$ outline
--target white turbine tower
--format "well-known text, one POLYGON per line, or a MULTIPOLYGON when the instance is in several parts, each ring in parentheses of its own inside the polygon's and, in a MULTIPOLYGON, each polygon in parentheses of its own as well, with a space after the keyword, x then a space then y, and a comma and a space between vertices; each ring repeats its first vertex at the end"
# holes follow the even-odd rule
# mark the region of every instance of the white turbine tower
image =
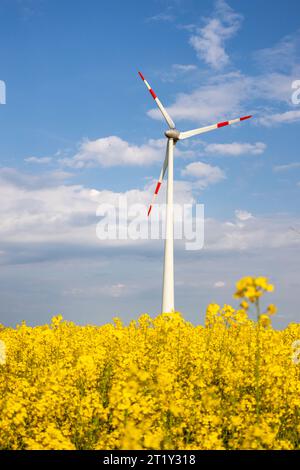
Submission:
POLYGON ((167 146, 165 159, 163 165, 153 198, 148 211, 148 216, 150 215, 154 201, 160 189, 166 171, 168 168, 167 198, 166 221, 166 232, 164 258, 163 284, 162 305, 162 313, 170 313, 174 311, 174 262, 173 233, 174 229, 173 210, 173 183, 174 179, 173 174, 174 161, 173 157, 174 153, 174 147, 179 140, 183 140, 207 132, 246 120, 253 116, 246 116, 229 121, 222 122, 212 125, 184 132, 181 132, 177 130, 173 121, 157 96, 146 80, 141 72, 138 72, 156 103, 170 128, 165 133, 167 140, 167 146))

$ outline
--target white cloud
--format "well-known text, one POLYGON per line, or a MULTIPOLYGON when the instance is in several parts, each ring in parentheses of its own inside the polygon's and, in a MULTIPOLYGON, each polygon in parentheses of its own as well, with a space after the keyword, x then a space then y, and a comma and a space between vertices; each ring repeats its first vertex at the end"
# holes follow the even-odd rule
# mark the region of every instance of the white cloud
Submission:
MULTIPOLYGON (((128 142, 116 136, 111 136, 100 138, 93 141, 89 140, 85 140, 79 145, 79 150, 75 156, 70 158, 65 158, 61 160, 61 164, 69 167, 78 169, 83 168, 97 167, 130 166, 139 166, 150 165, 157 162, 163 162, 166 146, 166 139, 151 139, 145 144, 139 146, 128 142)), ((189 157, 193 155, 192 150, 184 150, 176 149, 177 156, 189 157)))
MULTIPOLYGON (((97 239, 95 231, 99 219, 95 216, 99 203, 117 205, 121 195, 127 197, 128 205, 139 203, 147 207, 152 197, 155 186, 155 180, 141 190, 133 189, 122 193, 86 188, 81 185, 66 185, 59 182, 47 185, 46 179, 42 178, 43 184, 37 184, 34 178, 31 186, 29 176, 25 185, 16 178, 12 182, 8 171, 0 173, 0 197, 2 201, 0 209, 1 223, 0 227, 1 247, 1 261, 7 262, 7 249, 11 257, 25 256, 27 252, 35 258, 40 243, 45 257, 54 256, 50 246, 55 246, 54 252, 59 254, 59 246, 63 247, 65 256, 75 257, 79 247, 96 250, 104 243, 97 239)), ((204 250, 215 251, 241 250, 259 247, 267 247, 290 246, 300 240, 288 228, 299 225, 299 221, 276 214, 271 217, 254 217, 250 212, 243 210, 235 210, 235 220, 220 221, 206 218, 205 227, 206 238, 204 250)), ((189 164, 184 171, 185 175, 195 177, 197 184, 180 181, 175 181, 175 203, 189 203, 193 201, 192 189, 202 187, 218 182, 225 177, 221 169, 199 162, 189 164)), ((137 247, 136 242, 129 240, 124 242, 120 241, 105 242, 104 246, 125 247, 137 247)), ((165 196, 166 184, 164 184, 161 194, 163 200, 165 196)), ((152 246, 150 241, 146 241, 149 247, 152 246)))
POLYGON ((225 43, 236 34, 240 27, 243 17, 237 13, 223 0, 217 0, 215 11, 212 17, 204 20, 205 24, 202 28, 197 28, 195 33, 190 38, 190 43, 195 50, 199 58, 205 61, 209 65, 215 69, 219 70, 225 67, 230 62, 229 57, 225 49, 225 43))
MULTIPOLYGON (((244 75, 238 72, 218 75, 210 79, 207 84, 201 86, 188 93, 179 93, 172 104, 166 108, 174 120, 187 120, 203 125, 212 124, 221 120, 232 119, 247 114, 254 114, 254 122, 270 127, 283 122, 289 123, 299 120, 300 114, 299 109, 289 109, 285 112, 273 113, 274 106, 283 105, 291 106, 292 90, 291 86, 295 78, 295 74, 269 73, 253 76, 244 75), (256 101, 261 102, 260 109, 257 109, 256 101)), ((147 114, 154 119, 161 120, 161 114, 158 109, 153 108, 147 114)))
POLYGON ((175 20, 175 16, 169 11, 165 11, 167 12, 161 12, 151 17, 147 18, 147 21, 160 22, 172 22, 175 20))
MULTIPOLYGON (((96 235, 96 226, 100 219, 95 215, 99 204, 110 204, 117 208, 121 196, 126 199, 128 206, 135 204, 143 204, 145 208, 145 221, 148 206, 152 198, 156 185, 156 179, 147 184, 142 190, 132 189, 121 193, 93 188, 88 188, 81 185, 67 184, 58 179, 51 180, 49 174, 39 176, 21 173, 11 169, 0 169, 0 197, 2 201, 0 209, 1 224, 0 229, 0 236, 2 244, 19 244, 48 243, 49 247, 45 247, 46 253, 52 243, 68 246, 97 247, 100 243, 96 235)), ((176 203, 192 203, 192 185, 185 181, 175 181, 174 188, 176 203)), ((165 196, 166 184, 164 184, 160 193, 161 201, 165 196)), ((121 240, 119 243, 111 242, 115 245, 122 244, 135 244, 134 241, 129 240, 124 243, 121 240)))
POLYGON ((247 143, 235 142, 230 143, 224 143, 226 144, 219 143, 213 144, 209 144, 205 146, 205 152, 209 154, 220 155, 240 156, 245 154, 256 155, 262 154, 266 149, 267 145, 261 142, 256 142, 255 144, 247 143))
POLYGON ((10 184, 14 187, 21 188, 25 188, 36 189, 46 187, 52 187, 61 184, 67 180, 72 177, 72 173, 61 170, 48 171, 38 175, 33 174, 29 173, 21 172, 13 168, 2 167, 0 170, 0 181, 2 185, 10 184))
POLYGON ((281 70, 285 71, 292 68, 298 64, 299 62, 298 58, 300 46, 300 35, 298 30, 296 33, 288 35, 284 37, 277 43, 272 47, 263 49, 255 52, 255 59, 259 64, 261 66, 267 68, 271 70, 281 70))
POLYGON ((294 79, 294 74, 299 72, 290 72, 285 71, 284 73, 275 72, 262 74, 260 75, 251 77, 251 86, 249 87, 249 91, 254 99, 257 98, 264 102, 269 101, 271 105, 282 103, 284 104, 291 105, 292 91, 292 83, 294 79))
POLYGON ((236 218, 240 221, 244 221, 243 222, 248 220, 253 219, 253 215, 250 213, 244 210, 236 210, 235 213, 236 218))
MULTIPOLYGON (((92 225, 97 223, 96 214, 97 205, 101 202, 114 204, 119 195, 110 191, 99 191, 89 188, 85 188, 81 185, 68 185, 56 180, 56 184, 45 177, 20 174, 15 170, 10 172, 8 168, 0 172, 0 196, 3 200, 0 211, 2 222, 0 228, 2 242, 61 242, 69 244, 76 243, 84 244, 88 241, 96 244, 95 230, 91 229, 92 225)), ((146 202, 146 195, 136 189, 127 193, 129 200, 142 201, 146 202)))
POLYGON ((193 79, 195 74, 192 72, 196 72, 198 69, 197 65, 191 64, 173 64, 169 70, 159 72, 159 76, 163 82, 170 83, 181 79, 184 78, 184 79, 189 78, 193 79))
MULTIPOLYGON (((81 144, 79 152, 72 158, 68 160, 68 164, 76 168, 102 166, 102 167, 121 166, 147 166, 157 162, 161 163, 164 157, 166 148, 166 139, 149 139, 147 143, 139 146, 132 144, 117 137, 113 136, 105 138, 101 138, 94 141, 88 141, 81 144)), ((194 154, 193 150, 176 148, 176 155, 185 158, 191 158, 194 154)))
POLYGON ((259 123, 264 126, 269 127, 273 127, 282 124, 286 124, 298 122, 300 119, 300 110, 292 110, 282 113, 272 114, 268 116, 266 116, 259 118, 259 123))
MULTIPOLYGON (((99 202, 117 204, 120 194, 72 184, 66 185, 60 180, 47 181, 47 177, 41 177, 40 183, 31 175, 18 175, 7 170, 0 172, 0 212, 1 264, 10 265, 1 271, 1 314, 4 322, 19 322, 25 315, 21 305, 29 305, 26 321, 48 321, 49 311, 62 311, 65 316, 73 320, 100 322, 107 321, 117 312, 128 319, 143 311, 158 312, 159 300, 153 300, 161 287, 162 240, 100 242, 96 237, 95 229, 99 219, 94 215, 99 202), (16 281, 20 287, 17 299, 15 293, 16 281), (82 317, 82 309, 88 305, 88 313, 82 317), (100 313, 97 309, 100 301, 104 308, 100 313), (142 278, 135 274, 143 272, 142 278), (124 295, 128 301, 122 302, 124 295), (128 271, 128 264, 133 268, 128 271)), ((300 236, 289 228, 299 226, 299 218, 274 214, 270 217, 245 217, 242 224, 236 215, 229 220, 205 219, 205 250, 192 256, 183 253, 185 243, 176 243, 176 264, 182 286, 177 285, 177 302, 192 320, 198 318, 199 305, 202 311, 215 293, 216 274, 228 286, 245 274, 245 265, 250 273, 272 274, 280 285, 285 279, 284 292, 290 281, 297 285, 299 267, 295 255, 300 247, 300 236), (285 278, 290 271, 290 279, 285 278), (278 263, 278 256, 283 260, 278 263)), ((122 194, 127 196, 129 203, 139 202, 148 205, 155 187, 155 180, 141 190, 133 189, 122 194)), ((193 183, 180 181, 175 183, 175 202, 191 202, 193 183)), ((293 298, 286 311, 298 300, 293 298)), ((165 183, 161 191, 165 197, 165 183)), ((290 289, 289 294, 295 292, 295 287, 290 289)))
POLYGON ((222 288, 226 286, 226 283, 223 281, 218 281, 214 283, 214 287, 217 288, 222 288))
POLYGON ((78 287, 73 287, 63 290, 63 295, 68 296, 79 297, 83 297, 88 298, 95 295, 115 298, 124 297, 122 296, 129 293, 132 288, 122 283, 115 284, 110 284, 94 286, 85 286, 85 289, 78 287))
MULTIPOLYGON (((174 120, 187 120, 202 125, 212 124, 221 120, 232 119, 247 114, 254 114, 254 121, 260 125, 271 127, 284 123, 293 123, 300 119, 300 109, 291 108, 292 84, 296 77, 300 75, 300 67, 297 72, 289 73, 269 73, 253 76, 247 76, 237 72, 216 76, 210 79, 207 84, 201 86, 188 93, 179 93, 172 104, 166 108, 174 120), (274 112, 277 106, 284 106, 289 106, 285 112, 274 112), (257 110, 257 100, 261 103, 257 110)), ((156 107, 147 112, 152 119, 162 120, 161 114, 156 107)))
POLYGON ((173 64, 172 68, 176 71, 183 73, 186 73, 197 70, 197 66, 193 64, 173 64))
MULTIPOLYGON (((267 71, 259 75, 246 75, 237 71, 225 74, 218 74, 211 78, 204 84, 188 93, 180 93, 176 95, 174 101, 167 108, 174 121, 183 120, 192 121, 201 125, 208 125, 222 120, 231 119, 247 114, 254 114, 254 122, 270 127, 284 122, 289 123, 296 122, 300 116, 300 110, 291 107, 292 91, 292 84, 296 78, 300 76, 300 67, 296 66, 293 70, 283 71, 267 71), (286 112, 276 112, 276 107, 281 110, 283 105, 289 106, 286 112)), ((153 108, 147 114, 154 119, 163 120, 161 114, 157 108, 153 108)))
MULTIPOLYGON (((222 119, 231 119, 242 115, 241 112, 248 114, 250 109, 245 110, 244 104, 249 98, 249 90, 251 83, 250 79, 238 73, 233 73, 219 78, 214 78, 209 84, 204 85, 190 93, 181 93, 177 95, 174 103, 167 108, 172 118, 176 120, 187 120, 206 125, 215 123, 222 119)), ((162 119, 161 114, 157 108, 148 111, 149 116, 158 120, 162 119)))
POLYGON ((120 165, 138 165, 136 166, 149 165, 162 159, 162 154, 165 144, 164 139, 156 140, 149 140, 147 143, 140 146, 131 144, 117 136, 108 136, 110 137, 100 138, 94 141, 86 140, 80 144, 79 151, 73 158, 63 159, 62 163, 74 168, 97 167, 95 166, 110 167, 120 165))
POLYGON ((186 177, 191 177, 197 179, 197 185, 203 189, 209 185, 214 184, 225 179, 225 175, 223 171, 219 167, 210 165, 202 162, 193 162, 186 166, 186 168, 182 171, 182 175, 186 177))
POLYGON ((294 162, 292 163, 281 165, 276 166, 273 168, 275 172, 287 171, 291 169, 300 168, 300 162, 294 162))
POLYGON ((206 250, 214 252, 224 252, 231 251, 236 253, 242 251, 251 252, 251 250, 267 249, 269 250, 292 246, 300 243, 300 238, 295 237, 289 228, 292 225, 299 223, 290 217, 284 216, 281 214, 273 214, 272 217, 249 217, 241 223, 241 221, 233 222, 231 220, 223 222, 218 220, 210 219, 206 219, 205 224, 206 241, 205 246, 206 250))
POLYGON ((28 157, 24 159, 26 161, 24 162, 39 164, 47 164, 51 162, 52 161, 52 157, 37 157, 31 156, 33 157, 28 157))

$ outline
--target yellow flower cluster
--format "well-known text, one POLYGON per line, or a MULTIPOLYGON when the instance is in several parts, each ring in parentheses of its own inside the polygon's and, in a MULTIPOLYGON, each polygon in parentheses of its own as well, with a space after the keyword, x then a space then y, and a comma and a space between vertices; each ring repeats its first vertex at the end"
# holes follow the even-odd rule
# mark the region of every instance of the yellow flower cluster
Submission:
MULTIPOLYGON (((0 327, 0 340, 5 347, 0 364, 0 449, 253 449, 300 449, 300 366, 292 361, 292 344, 300 338, 300 324, 290 324, 283 332, 249 319, 245 303, 237 310, 226 304, 223 308, 212 303, 208 308, 205 327, 191 325, 178 313, 158 315, 154 320, 145 314, 125 327, 119 319, 104 326, 78 326, 57 315, 50 325, 31 327, 22 324, 15 329, 0 327)), ((261 279, 247 278, 238 283, 237 292, 240 298, 252 300, 257 297, 257 293, 271 290, 269 284, 261 279)), ((269 315, 275 313, 275 306, 268 306, 269 315)))
POLYGON ((268 278, 262 277, 258 277, 256 278, 247 276, 236 283, 236 292, 233 297, 240 299, 243 299, 240 305, 243 310, 248 311, 249 309, 249 305, 248 301, 256 306, 257 320, 264 326, 269 326, 271 323, 270 315, 271 316, 277 313, 277 307, 273 304, 269 305, 264 313, 261 313, 260 304, 260 299, 265 292, 274 292, 274 286, 268 282, 268 278))
POLYGON ((251 302, 255 302, 258 298, 262 296, 264 292, 273 292, 274 286, 268 282, 268 279, 264 277, 258 277, 256 278, 248 276, 243 278, 237 282, 236 288, 237 288, 235 295, 236 298, 248 298, 251 302))

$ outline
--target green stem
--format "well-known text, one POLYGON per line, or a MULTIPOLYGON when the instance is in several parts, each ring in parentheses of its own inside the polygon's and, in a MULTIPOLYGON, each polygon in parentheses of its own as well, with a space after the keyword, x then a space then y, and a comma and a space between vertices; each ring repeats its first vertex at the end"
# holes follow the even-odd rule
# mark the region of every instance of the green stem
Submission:
POLYGON ((257 320, 256 329, 256 342, 255 365, 255 383, 256 405, 256 418, 258 422, 259 417, 261 404, 260 385, 260 365, 261 361, 260 340, 260 327, 261 329, 260 320, 261 313, 260 308, 259 299, 256 299, 257 320))
POLYGON ((257 321, 259 322, 261 314, 259 299, 260 298, 257 298, 255 303, 256 307, 257 317, 257 321))

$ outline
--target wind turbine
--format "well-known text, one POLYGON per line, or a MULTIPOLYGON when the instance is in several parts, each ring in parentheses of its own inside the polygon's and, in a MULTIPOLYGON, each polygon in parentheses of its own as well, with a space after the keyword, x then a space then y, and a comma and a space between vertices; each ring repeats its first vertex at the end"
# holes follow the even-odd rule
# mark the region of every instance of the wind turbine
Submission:
POLYGON ((170 128, 164 133, 167 140, 167 146, 165 158, 161 172, 156 187, 153 198, 148 211, 149 217, 155 200, 159 192, 166 171, 168 168, 167 196, 166 215, 166 231, 164 257, 163 283, 162 306, 162 313, 169 313, 174 312, 174 231, 173 208, 173 184, 174 178, 173 174, 174 162, 174 148, 177 142, 194 136, 243 121, 251 118, 252 116, 245 116, 240 118, 211 125, 184 132, 177 130, 175 124, 148 82, 144 77, 142 73, 138 72, 156 103, 167 123, 170 128))

